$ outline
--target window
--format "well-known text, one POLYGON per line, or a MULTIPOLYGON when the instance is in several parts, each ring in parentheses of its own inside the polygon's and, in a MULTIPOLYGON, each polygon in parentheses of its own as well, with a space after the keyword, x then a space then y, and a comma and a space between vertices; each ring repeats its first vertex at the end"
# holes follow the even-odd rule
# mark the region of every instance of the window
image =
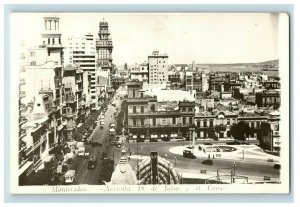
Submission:
POLYGON ((197 121, 197 127, 200 127, 200 121, 197 121))
POLYGON ((55 40, 56 39, 52 38, 52 44, 55 44, 55 40))
POLYGON ((230 125, 230 119, 227 119, 227 125, 230 125))
POLYGON ((135 90, 133 90, 133 98, 135 98, 135 90))
POLYGON ((133 106, 133 113, 136 113, 136 106, 133 106))
POLYGON ((193 124, 193 118, 191 117, 189 117, 189 124, 193 124))
POLYGON ((132 119, 133 123, 133 126, 136 126, 136 118, 134 118, 132 119))
POLYGON ((141 124, 143 127, 144 123, 144 118, 143 117, 139 120, 141 120, 141 124))
POLYGON ((182 111, 185 112, 186 110, 185 106, 184 108, 183 106, 182 111))
POLYGON ((33 57, 37 54, 34 52, 30 52, 30 56, 33 57))
POLYGON ((155 124, 156 126, 156 118, 153 118, 152 122, 154 126, 155 124))
POLYGON ((144 106, 141 106, 141 113, 144 113, 144 106))
POLYGON ((48 38, 48 44, 50 44, 50 38, 48 38))
POLYGON ((176 118, 174 116, 172 119, 172 124, 175 125, 176 123, 176 118))
POLYGON ((34 61, 30 62, 31 67, 32 66, 35 66, 36 65, 36 61, 34 61))
POLYGON ((251 122, 251 128, 254 128, 255 123, 253 122, 251 122))
POLYGON ((143 98, 143 93, 141 93, 141 98, 143 98))
POLYGON ((210 127, 213 127, 213 120, 210 120, 210 127))
POLYGON ((206 127, 207 127, 207 123, 205 118, 203 121, 203 126, 206 127))
POLYGON ((152 104, 151 107, 151 111, 154 112, 155 110, 155 104, 152 104))
POLYGON ((193 112, 193 110, 190 106, 188 109, 189 112, 193 112))
POLYGON ((186 124, 186 117, 183 117, 182 119, 182 123, 185 124, 186 124))

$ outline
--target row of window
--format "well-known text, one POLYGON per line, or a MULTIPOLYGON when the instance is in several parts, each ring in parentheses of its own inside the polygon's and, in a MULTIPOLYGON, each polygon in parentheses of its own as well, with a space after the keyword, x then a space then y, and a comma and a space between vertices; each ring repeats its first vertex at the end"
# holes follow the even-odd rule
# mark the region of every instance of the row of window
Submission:
MULTIPOLYGON (((182 124, 184 125, 189 124, 193 124, 193 117, 182 117, 182 124)), ((140 120, 140 126, 144 126, 145 124, 145 119, 146 118, 142 117, 138 120, 140 120)), ((136 118, 132 118, 132 124, 133 126, 137 126, 137 121, 138 119, 136 118)), ((152 124, 150 124, 154 126, 157 125, 157 122, 156 118, 152 118, 152 124)), ((167 125, 168 123, 167 124, 167 119, 161 119, 161 125, 167 125)), ((175 125, 177 124, 176 118, 174 116, 172 119, 172 124, 175 125)))

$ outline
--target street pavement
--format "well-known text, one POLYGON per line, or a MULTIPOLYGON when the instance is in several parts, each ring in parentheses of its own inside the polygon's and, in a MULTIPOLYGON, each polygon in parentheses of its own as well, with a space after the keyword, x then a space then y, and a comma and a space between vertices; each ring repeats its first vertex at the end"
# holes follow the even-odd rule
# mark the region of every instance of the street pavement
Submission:
MULTIPOLYGON (((279 179, 279 170, 274 169, 274 162, 261 162, 238 159, 233 160, 227 159, 213 159, 213 165, 207 165, 200 163, 208 157, 198 157, 194 159, 185 158, 181 155, 169 153, 170 148, 182 145, 182 142, 169 142, 164 144, 157 142, 151 142, 149 143, 126 143, 125 146, 126 150, 129 151, 129 147, 133 156, 131 156, 130 162, 134 170, 137 165, 137 161, 135 155, 149 156, 151 151, 157 151, 160 156, 170 161, 179 171, 183 172, 200 173, 201 170, 206 170, 211 173, 216 174, 217 170, 224 168, 229 168, 233 169, 233 163, 237 164, 236 165, 235 169, 236 171, 236 175, 257 177, 261 177, 268 176, 277 180, 279 179)), ((142 161, 140 158, 138 162, 142 161)), ((119 158, 115 156, 116 159, 119 158)))
POLYGON ((107 157, 113 159, 113 154, 112 147, 110 143, 109 126, 110 123, 116 123, 116 121, 113 114, 117 107, 120 108, 121 100, 115 100, 116 106, 109 105, 107 110, 105 114, 105 125, 101 130, 99 122, 91 135, 90 140, 93 142, 101 142, 102 146, 93 147, 90 145, 85 145, 86 149, 86 152, 97 155, 97 166, 93 169, 88 169, 88 158, 80 157, 76 156, 73 160, 73 164, 71 165, 70 169, 75 170, 76 174, 73 184, 86 184, 93 185, 97 184, 102 160, 101 161, 102 152, 107 152, 107 157))

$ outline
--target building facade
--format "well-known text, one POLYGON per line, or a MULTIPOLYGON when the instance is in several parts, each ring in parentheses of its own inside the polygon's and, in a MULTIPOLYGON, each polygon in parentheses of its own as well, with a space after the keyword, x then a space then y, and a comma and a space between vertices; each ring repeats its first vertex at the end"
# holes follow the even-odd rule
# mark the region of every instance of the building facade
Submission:
POLYGON ((100 22, 99 23, 99 27, 98 38, 96 42, 97 60, 97 66, 101 68, 101 70, 105 71, 109 71, 112 72, 112 68, 113 66, 112 62, 113 60, 112 55, 113 47, 113 43, 111 38, 110 35, 108 23, 108 22, 104 20, 100 22))
POLYGON ((258 107, 262 107, 277 106, 277 107, 280 106, 280 92, 276 90, 264 90, 264 91, 256 93, 255 100, 256 103, 258 107))
POLYGON ((70 64, 76 64, 80 66, 84 73, 86 73, 90 74, 91 78, 90 77, 91 82, 90 87, 90 97, 92 101, 91 106, 93 108, 97 107, 98 101, 98 96, 96 86, 96 59, 97 55, 96 50, 96 41, 95 37, 91 34, 87 34, 80 38, 72 37, 67 39, 66 46, 64 50, 64 66, 66 66, 70 64))
POLYGON ((159 54, 159 51, 155 51, 152 53, 153 54, 148 56, 149 72, 149 84, 163 84, 168 82, 168 55, 166 54, 159 54))
POLYGON ((128 133, 132 135, 132 140, 138 139, 142 137, 147 140, 153 141, 162 140, 168 140, 172 138, 179 138, 192 139, 194 135, 190 132, 192 127, 194 130, 194 126, 195 102, 189 101, 181 101, 178 103, 176 103, 176 107, 163 107, 165 108, 159 107, 163 104, 157 102, 157 97, 153 96, 145 95, 142 89, 142 83, 137 81, 132 81, 127 83, 128 90, 127 109, 128 133))

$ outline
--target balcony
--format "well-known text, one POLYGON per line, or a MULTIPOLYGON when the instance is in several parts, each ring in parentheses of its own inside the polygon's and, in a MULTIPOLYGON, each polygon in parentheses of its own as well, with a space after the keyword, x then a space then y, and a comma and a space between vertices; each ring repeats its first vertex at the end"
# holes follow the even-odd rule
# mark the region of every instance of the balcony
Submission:
POLYGON ((20 91, 19 96, 20 100, 21 98, 25 98, 26 97, 25 92, 26 91, 20 91))
POLYGON ((67 113, 63 114, 63 117, 68 118, 72 118, 76 116, 76 114, 74 113, 67 113))
POLYGON ((20 104, 19 106, 19 110, 20 112, 26 109, 25 104, 20 104))
POLYGON ((67 96, 64 101, 67 103, 72 103, 76 102, 76 100, 75 96, 71 95, 73 96, 67 96))
POLYGON ((19 80, 19 85, 25 85, 25 79, 23 78, 19 80))
POLYGON ((146 124, 142 125, 128 125, 129 128, 173 128, 188 127, 195 127, 194 124, 158 124, 154 125, 150 124, 146 124))
POLYGON ((19 153, 20 153, 26 149, 26 145, 25 142, 22 141, 19 145, 19 153))
POLYGON ((26 136, 27 132, 26 134, 26 130, 22 129, 21 129, 19 133, 19 139, 20 139, 26 136))
POLYGON ((19 125, 21 125, 27 122, 27 119, 23 117, 22 116, 19 120, 19 125))

